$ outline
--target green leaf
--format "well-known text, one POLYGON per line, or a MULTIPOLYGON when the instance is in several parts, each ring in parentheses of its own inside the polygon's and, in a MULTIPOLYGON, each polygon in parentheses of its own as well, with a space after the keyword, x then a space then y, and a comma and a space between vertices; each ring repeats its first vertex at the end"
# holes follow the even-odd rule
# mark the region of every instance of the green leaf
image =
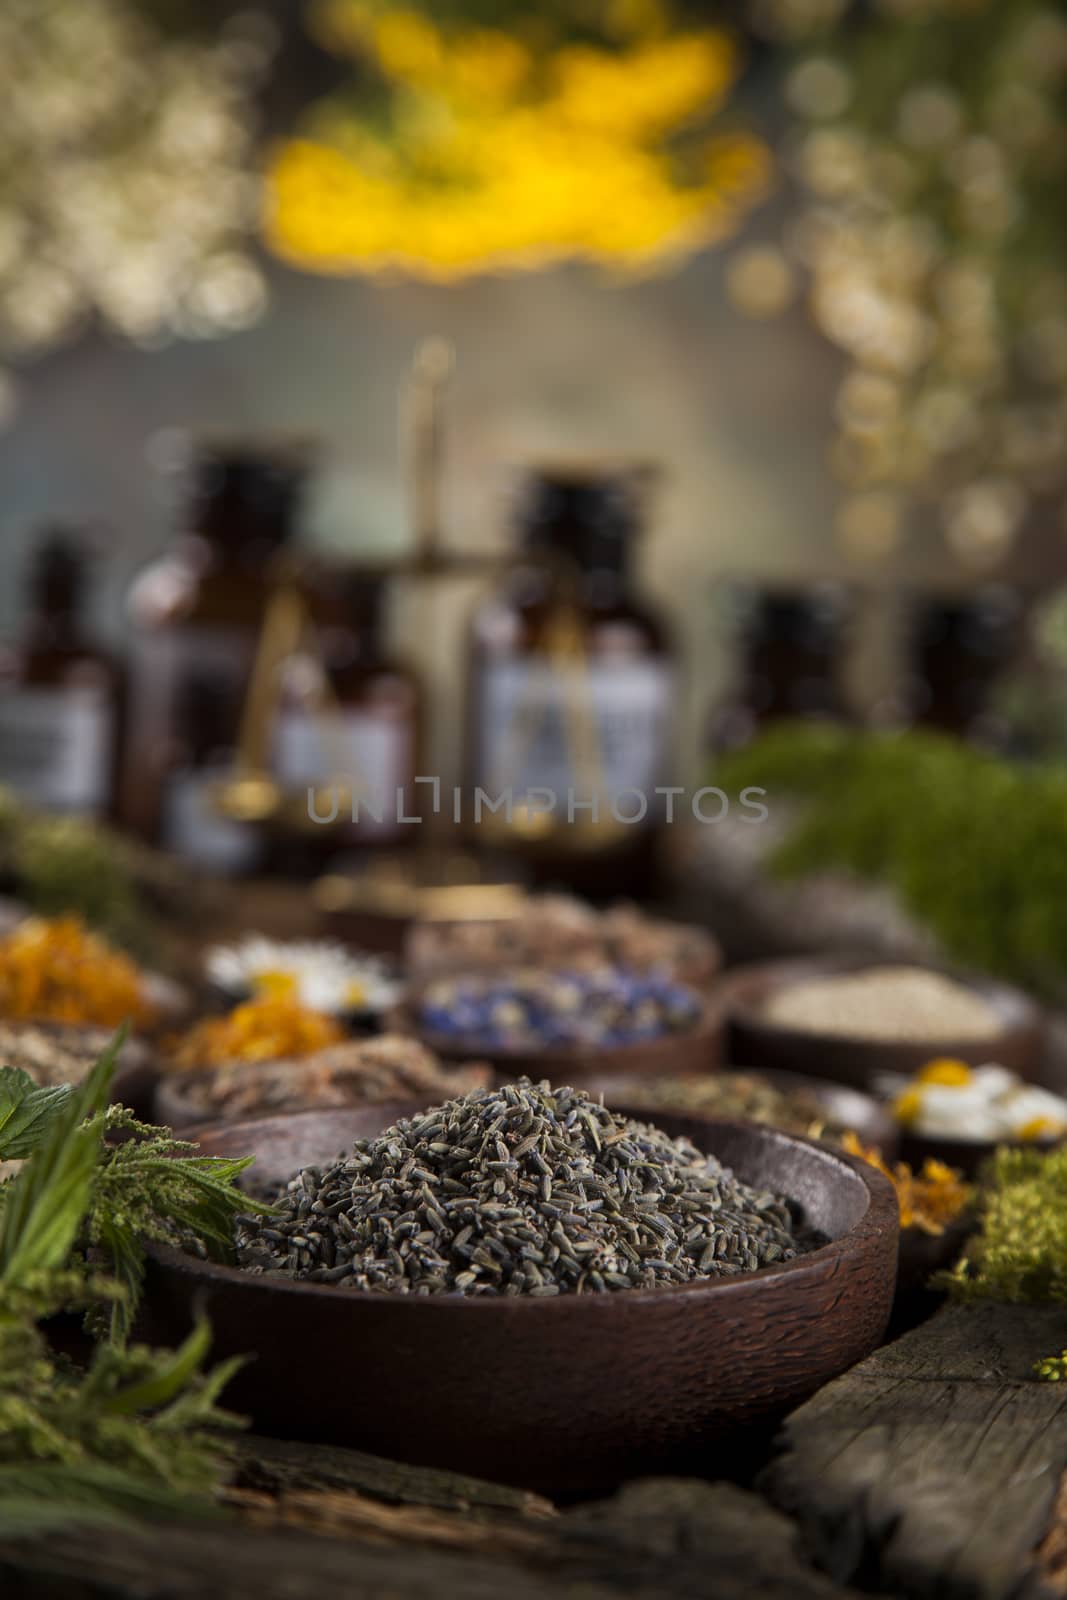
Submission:
POLYGON ((210 1325, 202 1316, 182 1345, 165 1359, 150 1376, 110 1396, 105 1403, 106 1411, 117 1414, 129 1414, 163 1407, 176 1397, 199 1370, 207 1354, 211 1341, 210 1325))
POLYGON ((19 1068, 1 1067, 0 1072, 0 1161, 26 1159, 39 1147, 52 1120, 71 1096, 73 1087, 68 1084, 46 1087, 37 1086, 28 1073, 19 1068))
POLYGON ((51 1102, 43 1126, 30 1119, 14 1124, 33 1091, 18 1073, 3 1076, 5 1126, 39 1130, 35 1146, 17 1178, 3 1186, 0 1210, 0 1534, 34 1534, 69 1523, 124 1525, 134 1519, 211 1514, 225 1459, 220 1430, 244 1425, 215 1404, 240 1360, 202 1371, 211 1335, 203 1319, 176 1352, 124 1343, 141 1287, 144 1259, 141 1235, 183 1238, 199 1224, 212 1243, 228 1243, 234 1213, 252 1204, 233 1184, 244 1163, 189 1157, 162 1130, 119 1123, 107 1108, 121 1033, 84 1083, 51 1102), (105 1307, 111 1311, 111 1340, 98 1343, 87 1372, 53 1358, 39 1320, 74 1307, 89 1308, 99 1327, 105 1307), (104 1131, 119 1126, 133 1135, 127 1144, 104 1145, 104 1131))
POLYGON ((64 1265, 89 1204, 92 1178, 102 1147, 103 1111, 107 1104, 118 1055, 127 1031, 122 1027, 83 1083, 74 1088, 51 1118, 43 1140, 34 1155, 9 1187, 0 1222, 0 1282, 12 1285, 33 1271, 64 1265))
POLYGON ((136 1517, 176 1517, 220 1515, 218 1508, 205 1498, 175 1490, 168 1485, 102 1462, 89 1461, 74 1463, 30 1462, 24 1465, 0 1465, 0 1532, 16 1534, 74 1522, 127 1522, 136 1517))
POLYGON ((109 1332, 112 1343, 122 1345, 128 1336, 143 1285, 145 1266, 144 1251, 139 1238, 133 1230, 123 1227, 113 1215, 101 1215, 96 1220, 96 1234, 100 1244, 107 1253, 109 1273, 120 1289, 111 1302, 109 1318, 109 1332))

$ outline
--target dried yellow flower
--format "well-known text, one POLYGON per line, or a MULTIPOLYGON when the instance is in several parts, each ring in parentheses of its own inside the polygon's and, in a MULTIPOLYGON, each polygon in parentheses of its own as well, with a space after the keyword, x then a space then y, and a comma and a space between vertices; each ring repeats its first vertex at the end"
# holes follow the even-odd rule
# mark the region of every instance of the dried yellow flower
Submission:
POLYGON ((144 1022, 151 1014, 142 975, 135 963, 97 934, 91 933, 77 916, 53 919, 27 918, 0 942, 0 1016, 12 1020, 34 1020, 114 1028, 124 1021, 144 1022))
POLYGON ((941 1057, 927 1062, 916 1075, 916 1082, 923 1084, 932 1084, 953 1087, 962 1087, 970 1082, 973 1074, 971 1068, 964 1062, 953 1058, 941 1057))
POLYGON ((231 1061, 263 1061, 308 1056, 345 1038, 344 1028, 333 1018, 300 1005, 291 995, 267 993, 240 1004, 223 1017, 203 1019, 171 1046, 171 1064, 178 1069, 206 1069, 231 1061))
POLYGON ((973 1191, 962 1179, 958 1171, 937 1160, 927 1158, 919 1175, 915 1174, 907 1163, 899 1162, 890 1168, 876 1147, 865 1147, 853 1131, 842 1136, 842 1148, 873 1166, 892 1182, 897 1193, 902 1229, 914 1227, 930 1235, 938 1235, 959 1218, 972 1199, 973 1191))

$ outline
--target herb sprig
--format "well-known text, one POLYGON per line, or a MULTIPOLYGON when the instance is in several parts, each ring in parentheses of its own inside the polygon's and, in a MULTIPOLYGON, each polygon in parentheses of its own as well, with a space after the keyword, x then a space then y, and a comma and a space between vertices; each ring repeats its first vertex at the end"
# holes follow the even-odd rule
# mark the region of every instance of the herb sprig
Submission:
POLYGON ((143 1278, 145 1237, 190 1243, 216 1255, 226 1252, 234 1215, 254 1205, 233 1182, 247 1163, 189 1155, 192 1148, 108 1105, 121 1032, 82 1085, 41 1093, 23 1073, 0 1073, 0 1160, 21 1160, 20 1170, 0 1184, 0 1533, 37 1531, 63 1522, 209 1513, 226 1462, 221 1431, 241 1424, 216 1404, 239 1360, 204 1371, 211 1331, 202 1320, 176 1352, 127 1342, 143 1278), (54 1353, 41 1324, 70 1311, 86 1311, 101 1336, 85 1369, 54 1353), (128 1136, 120 1145, 105 1142, 115 1132, 128 1136))

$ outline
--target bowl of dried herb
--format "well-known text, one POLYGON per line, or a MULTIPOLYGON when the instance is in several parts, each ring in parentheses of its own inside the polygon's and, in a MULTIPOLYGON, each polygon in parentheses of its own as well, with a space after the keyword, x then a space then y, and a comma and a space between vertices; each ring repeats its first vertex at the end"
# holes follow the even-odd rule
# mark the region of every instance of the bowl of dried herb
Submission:
POLYGON ((230 1403, 266 1431, 318 1439, 554 1493, 586 1493, 647 1471, 692 1471, 778 1417, 877 1346, 888 1320, 896 1276, 899 1224, 894 1188, 876 1169, 835 1149, 764 1126, 657 1113, 657 1126, 608 1109, 581 1091, 520 1080, 423 1110, 391 1105, 215 1125, 197 1134, 204 1154, 253 1154, 257 1192, 275 1197, 275 1212, 238 1219, 233 1264, 223 1265, 152 1245, 146 1291, 156 1324, 177 1338, 202 1306, 212 1321, 216 1354, 254 1353, 229 1390, 230 1403))
POLYGON ((615 1110, 639 1108, 645 1116, 657 1116, 662 1110, 688 1116, 755 1121, 811 1138, 840 1142, 843 1135, 851 1131, 866 1145, 875 1145, 887 1159, 896 1155, 900 1132, 889 1109, 872 1096, 844 1084, 771 1069, 755 1072, 726 1067, 714 1072, 693 1072, 678 1076, 604 1075, 590 1078, 582 1085, 591 1095, 603 1097, 615 1110))
POLYGON ((664 974, 602 965, 558 971, 528 966, 492 972, 482 970, 440 975, 414 987, 389 1018, 391 1028, 416 1035, 444 1061, 489 1060, 502 1081, 525 1075, 580 1084, 599 1074, 673 1075, 715 1069, 720 1059, 722 1020, 718 1000, 664 974))

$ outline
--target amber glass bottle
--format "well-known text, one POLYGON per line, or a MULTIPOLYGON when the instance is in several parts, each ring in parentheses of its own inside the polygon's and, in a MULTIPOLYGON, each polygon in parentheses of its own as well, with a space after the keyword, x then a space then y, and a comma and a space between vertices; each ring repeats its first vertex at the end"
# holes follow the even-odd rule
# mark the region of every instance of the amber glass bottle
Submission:
POLYGON ((902 699, 906 721, 944 730, 995 749, 1008 746, 1009 727, 995 709, 996 686, 1018 658, 1022 644, 1024 609, 1021 596, 1008 586, 990 583, 963 595, 929 595, 913 597, 902 699))
POLYGON ((728 609, 739 656, 732 688, 710 713, 707 735, 709 753, 718 754, 743 746, 771 721, 802 719, 846 720, 850 714, 843 690, 842 654, 846 645, 851 603, 847 589, 829 581, 804 587, 733 585, 729 593, 728 609))
POLYGON ((203 447, 195 461, 185 525, 164 555, 139 574, 130 591, 131 649, 131 695, 122 777, 122 816, 135 831, 199 865, 220 872, 245 872, 257 866, 263 842, 259 829, 221 814, 217 805, 218 784, 232 771, 243 706, 263 617, 272 592, 274 563, 291 535, 307 468, 306 451, 252 445, 203 447))
POLYGON ((677 681, 674 660, 663 623, 636 593, 632 561, 642 519, 644 472, 624 467, 548 466, 530 472, 518 505, 519 557, 501 587, 477 612, 472 627, 468 708, 466 819, 470 840, 518 858, 535 882, 562 883, 592 896, 647 895, 654 890, 656 845, 665 807, 655 788, 672 782, 677 681), (510 823, 506 807, 472 816, 474 791, 513 800, 510 823))
POLYGON ((18 643, 0 654, 0 784, 8 785, 34 805, 99 818, 110 814, 114 790, 117 731, 121 708, 122 675, 117 664, 87 633, 84 615, 88 558, 82 545, 62 529, 43 533, 31 559, 27 589, 27 617, 18 643))
POLYGON ((393 850, 416 844, 417 827, 400 819, 413 815, 421 716, 421 690, 416 674, 387 650, 384 623, 385 586, 381 576, 368 572, 327 570, 313 583, 310 596, 313 651, 294 658, 285 670, 272 739, 272 771, 289 802, 290 825, 272 827, 272 858, 280 867, 311 869, 338 855, 393 850))

